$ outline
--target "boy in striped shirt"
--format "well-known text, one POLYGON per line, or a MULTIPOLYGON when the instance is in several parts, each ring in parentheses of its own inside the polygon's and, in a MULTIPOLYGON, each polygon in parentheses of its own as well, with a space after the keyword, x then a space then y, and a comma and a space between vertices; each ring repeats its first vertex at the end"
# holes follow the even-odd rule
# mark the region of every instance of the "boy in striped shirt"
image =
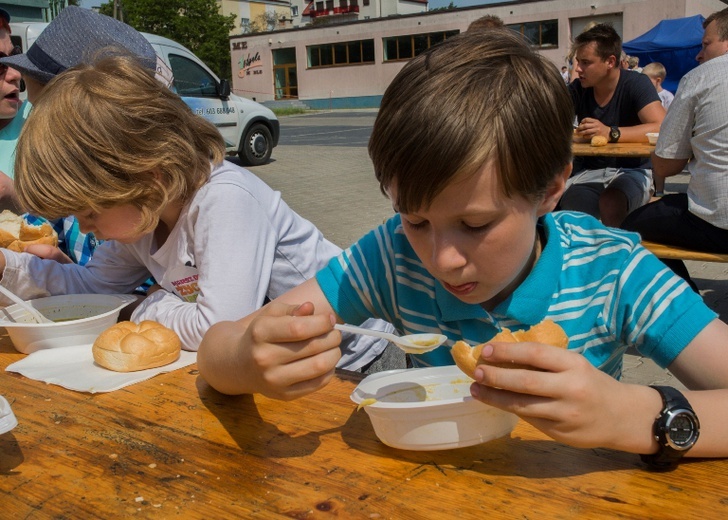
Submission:
MULTIPOLYGON (((692 391, 687 396, 706 427, 691 456, 727 456, 728 414, 728 329, 686 284, 639 244, 639 235, 608 228, 584 213, 553 212, 570 174, 573 108, 558 70, 517 35, 499 30, 454 37, 411 60, 386 89, 368 148, 382 191, 391 199, 397 214, 354 244, 310 280, 244 320, 217 324, 210 329, 199 349, 198 362, 202 376, 219 391, 232 394, 257 393, 288 400, 314 391, 329 382, 339 356, 339 333, 331 328, 336 321, 358 323, 371 316, 392 322, 400 333, 443 333, 450 345, 461 338, 472 344, 484 342, 502 328, 523 329, 549 318, 562 326, 570 338, 569 349, 584 348, 583 354, 532 343, 486 345, 481 361, 526 363, 538 370, 506 369, 480 364, 471 390, 476 399, 515 413, 558 441, 581 447, 605 447, 637 453, 654 453, 659 449, 651 428, 662 407, 661 394, 651 388, 620 383, 623 355, 630 345, 674 372, 692 391)), ((453 364, 448 347, 412 359, 416 366, 453 364)))

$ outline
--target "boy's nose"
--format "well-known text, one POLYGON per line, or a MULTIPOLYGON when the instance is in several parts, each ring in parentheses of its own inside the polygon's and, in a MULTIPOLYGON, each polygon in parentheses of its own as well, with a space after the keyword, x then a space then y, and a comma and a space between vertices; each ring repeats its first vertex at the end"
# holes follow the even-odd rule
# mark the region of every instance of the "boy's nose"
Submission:
POLYGON ((446 272, 459 269, 466 265, 467 260, 455 243, 446 238, 435 238, 433 242, 432 257, 432 261, 435 267, 441 272, 446 272))

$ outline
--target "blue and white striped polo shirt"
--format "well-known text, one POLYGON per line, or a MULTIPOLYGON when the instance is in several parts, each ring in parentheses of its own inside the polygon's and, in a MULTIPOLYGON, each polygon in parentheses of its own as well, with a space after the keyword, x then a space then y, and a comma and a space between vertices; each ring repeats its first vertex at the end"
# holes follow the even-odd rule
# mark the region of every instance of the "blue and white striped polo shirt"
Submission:
MULTIPOLYGON (((513 330, 527 328, 547 318, 561 325, 570 338, 569 348, 592 346, 585 354, 592 364, 616 378, 621 376, 623 355, 630 345, 663 367, 668 366, 682 350, 716 315, 686 283, 640 245, 638 235, 605 227, 595 219, 582 213, 556 212, 542 217, 539 224, 547 242, 533 270, 517 290, 490 313, 478 305, 464 303, 448 292, 425 269, 404 235, 398 214, 336 257, 316 275, 318 282, 336 313, 346 322, 359 323, 370 317, 382 318, 392 323, 401 334, 430 332, 446 334, 449 346, 461 338, 473 345, 486 341, 505 326, 513 330)), ((453 364, 449 349, 441 348, 412 358, 416 366, 433 366, 453 364)))

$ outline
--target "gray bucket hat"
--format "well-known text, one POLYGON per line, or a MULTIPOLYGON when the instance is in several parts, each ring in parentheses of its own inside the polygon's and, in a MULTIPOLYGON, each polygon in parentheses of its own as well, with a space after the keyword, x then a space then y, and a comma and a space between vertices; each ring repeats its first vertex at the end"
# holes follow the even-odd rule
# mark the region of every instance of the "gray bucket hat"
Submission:
POLYGON ((25 53, 0 59, 0 63, 7 65, 42 83, 46 83, 65 70, 82 63, 87 63, 95 57, 100 49, 107 47, 122 48, 139 57, 145 67, 155 71, 157 57, 151 45, 140 33, 130 26, 107 16, 99 14, 91 10, 74 6, 68 6, 47 26, 25 53))

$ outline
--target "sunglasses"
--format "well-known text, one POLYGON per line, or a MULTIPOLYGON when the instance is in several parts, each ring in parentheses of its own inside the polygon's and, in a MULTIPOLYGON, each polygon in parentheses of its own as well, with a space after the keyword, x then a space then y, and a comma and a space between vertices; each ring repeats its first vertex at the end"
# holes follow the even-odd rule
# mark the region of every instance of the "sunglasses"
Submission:
MULTIPOLYGON (((11 50, 10 55, 0 51, 0 58, 4 58, 6 57, 18 55, 23 53, 21 46, 16 46, 11 50)), ((0 63, 0 75, 2 75, 8 70, 8 65, 0 63)))

